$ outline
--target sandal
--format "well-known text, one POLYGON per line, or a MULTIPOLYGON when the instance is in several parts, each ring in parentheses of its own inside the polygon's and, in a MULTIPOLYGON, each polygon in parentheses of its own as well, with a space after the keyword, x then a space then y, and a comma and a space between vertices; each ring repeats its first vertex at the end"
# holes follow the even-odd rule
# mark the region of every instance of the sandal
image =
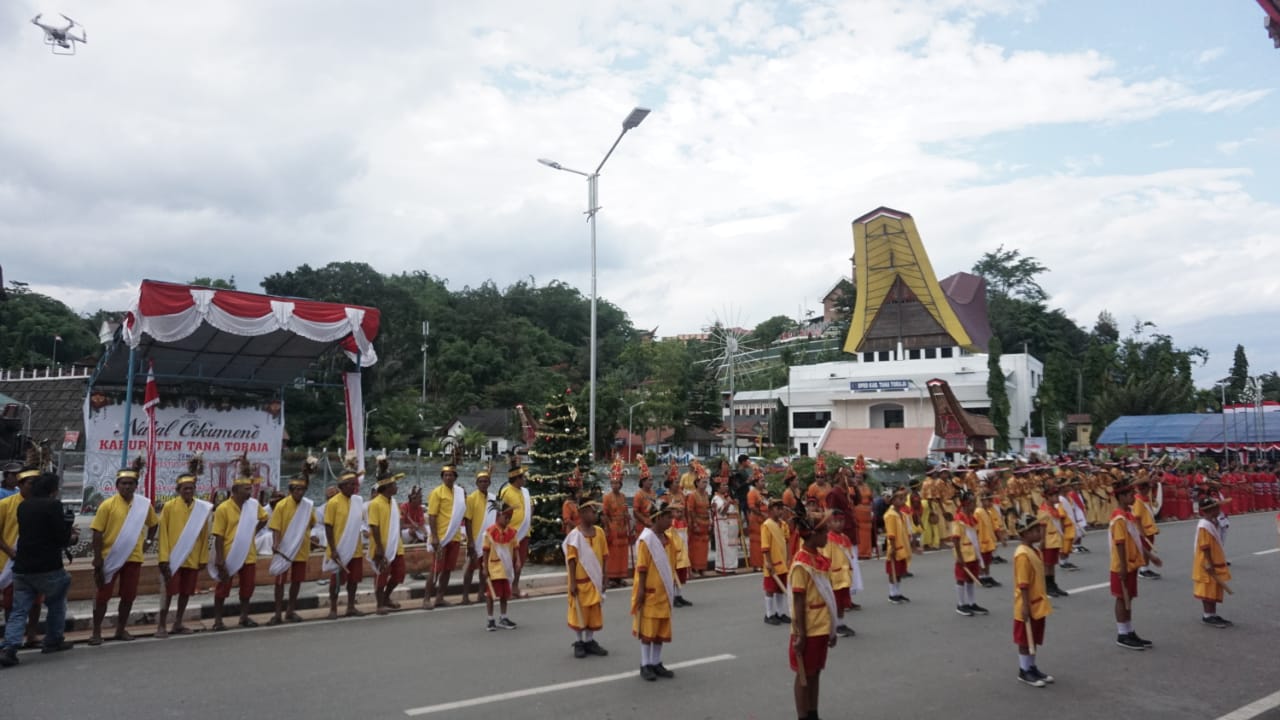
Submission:
POLYGON ((277 626, 282 624, 283 620, 278 617, 273 617, 266 623, 268 627, 273 626, 277 626))
POLYGON ((291 623, 299 623, 303 622, 303 618, 296 614, 290 614, 286 616, 286 620, 291 623))
POLYGON ((251 619, 247 619, 239 622, 237 626, 244 628, 255 628, 260 625, 251 619))
POLYGON ((194 633, 195 631, 191 628, 184 626, 176 627, 171 630, 171 633, 181 635, 189 635, 194 633))

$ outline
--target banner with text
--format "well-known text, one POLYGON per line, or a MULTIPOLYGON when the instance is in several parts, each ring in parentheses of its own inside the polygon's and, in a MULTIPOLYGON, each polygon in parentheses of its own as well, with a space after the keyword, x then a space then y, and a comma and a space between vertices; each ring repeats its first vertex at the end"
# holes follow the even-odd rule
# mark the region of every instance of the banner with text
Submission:
MULTIPOLYGON (((277 488, 284 430, 282 401, 274 399, 262 402, 190 397, 173 402, 165 401, 156 409, 157 495, 160 500, 173 497, 176 477, 187 471, 188 460, 197 451, 204 453, 205 469, 197 484, 198 495, 206 498, 211 491, 229 488, 237 473, 237 458, 246 453, 264 487, 277 488)), ((95 391, 86 401, 84 410, 86 441, 84 480, 87 499, 92 488, 105 497, 115 493, 114 476, 120 467, 124 438, 125 406, 122 397, 111 397, 95 391)), ((147 416, 137 403, 130 414, 129 459, 145 454, 148 428, 147 416)))

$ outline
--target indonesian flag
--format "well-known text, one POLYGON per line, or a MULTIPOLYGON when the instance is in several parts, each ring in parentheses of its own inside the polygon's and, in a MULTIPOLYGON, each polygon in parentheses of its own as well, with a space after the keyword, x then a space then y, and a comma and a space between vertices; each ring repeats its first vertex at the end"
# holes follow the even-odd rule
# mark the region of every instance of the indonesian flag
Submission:
POLYGON ((148 420, 148 430, 146 451, 147 457, 145 472, 144 491, 148 498, 154 499, 156 490, 156 411, 159 401, 158 387, 154 375, 154 365, 150 362, 148 371, 143 408, 148 420))

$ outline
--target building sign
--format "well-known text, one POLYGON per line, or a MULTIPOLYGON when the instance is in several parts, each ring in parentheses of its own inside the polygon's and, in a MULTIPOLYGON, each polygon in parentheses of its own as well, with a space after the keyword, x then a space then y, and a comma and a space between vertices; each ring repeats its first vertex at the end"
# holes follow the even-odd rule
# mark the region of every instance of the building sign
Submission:
MULTIPOLYGON (((156 409, 156 478, 158 499, 173 497, 175 477, 186 471, 189 458, 196 452, 203 452, 206 468, 197 485, 198 493, 207 497, 209 490, 229 488, 237 473, 237 458, 246 455, 266 487, 277 488, 284 427, 282 402, 278 401, 232 403, 226 400, 192 397, 173 404, 163 404, 156 409)), ((84 484, 104 496, 114 494, 115 473, 120 468, 124 437, 124 399, 95 393, 85 405, 85 447, 84 484)), ((135 405, 131 414, 127 456, 131 459, 146 453, 148 423, 140 405, 135 405)))
POLYGON ((1041 457, 1047 457, 1048 451, 1047 440, 1043 437, 1026 437, 1023 443, 1023 454, 1027 456, 1035 454, 1041 457))
POLYGON ((63 450, 75 450, 79 440, 80 435, 80 431, 65 431, 62 446, 63 450))
POLYGON ((911 381, 907 380, 879 380, 877 381, 850 381, 850 390, 853 392, 869 392, 892 391, 901 391, 910 389, 911 385, 911 381))

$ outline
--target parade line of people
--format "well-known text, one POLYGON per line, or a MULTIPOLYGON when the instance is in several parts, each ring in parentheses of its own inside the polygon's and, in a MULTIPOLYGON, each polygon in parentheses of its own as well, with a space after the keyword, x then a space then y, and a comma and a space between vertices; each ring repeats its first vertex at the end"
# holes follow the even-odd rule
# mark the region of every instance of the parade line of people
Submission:
MULTIPOLYGON (((607 494, 587 494, 580 469, 571 477, 562 514, 567 582, 567 621, 577 659, 609 654, 594 637, 604 626, 602 601, 607 589, 631 584, 632 633, 641 643, 640 677, 647 681, 675 677, 662 661, 663 646, 672 640, 672 609, 692 605, 682 592, 693 574, 739 572, 739 548, 746 546, 745 567, 762 574, 764 624, 790 626, 789 652, 799 718, 816 717, 820 673, 837 638, 857 635, 846 619, 863 587, 861 561, 883 556, 891 605, 909 603, 902 589, 915 551, 934 548, 953 554, 957 614, 969 617, 989 614, 976 600, 976 587, 999 588, 990 566, 1007 561, 996 553, 1013 538, 1013 626, 1021 682, 1040 688, 1054 681, 1035 664, 1053 598, 1067 597, 1056 581, 1057 570, 1071 571, 1089 528, 1106 528, 1118 646, 1140 652, 1154 646, 1134 631, 1133 610, 1140 578, 1159 578, 1153 491, 1167 472, 1153 464, 1076 462, 990 469, 937 467, 910 485, 873 493, 862 458, 830 475, 821 456, 815 464, 815 481, 802 490, 794 470, 788 470, 780 496, 770 498, 763 471, 742 455, 735 470, 723 461, 709 495, 710 472, 695 459, 684 474, 670 462, 662 491, 655 493, 650 468, 638 459, 639 489, 630 500, 622 491, 624 464, 615 458, 607 494)), ((114 640, 132 640, 125 626, 138 591, 145 543, 155 541, 164 593, 155 637, 192 633, 182 620, 203 570, 214 580, 214 632, 226 629, 224 602, 238 585, 239 627, 257 627, 249 612, 261 557, 274 581, 274 612, 267 624, 298 623, 297 602, 312 550, 322 550, 329 589, 329 618, 339 618, 339 594, 346 590, 344 615, 357 618, 356 593, 367 563, 373 568, 377 615, 400 610, 392 592, 406 580, 405 545, 426 542, 433 551, 433 569, 426 577, 423 608, 444 606, 451 573, 463 562, 462 603, 469 604, 477 573, 489 631, 516 629, 507 604, 520 596, 521 572, 528 558, 533 504, 522 465, 512 462, 501 490, 491 493, 492 470, 480 469, 469 494, 458 483, 459 457, 445 465, 424 506, 420 487, 401 506, 394 501, 404 473, 393 473, 386 458, 380 456, 368 503, 357 492, 361 475, 351 457, 319 508, 306 496, 317 463, 310 457, 283 495, 265 507, 251 496, 257 480, 245 458, 227 499, 216 505, 195 496, 204 461, 196 454, 176 481, 177 496, 157 510, 136 492, 142 460, 116 473, 116 493, 100 505, 91 524, 95 595, 90 646, 103 643, 102 628, 111 598, 118 598, 114 640)), ((0 512, 0 580, 7 623, 0 666, 16 666, 18 648, 34 643, 39 604, 58 592, 41 589, 20 562, 28 547, 19 509, 51 473, 47 458, 32 457, 24 468, 6 468, 0 512)), ((1228 500, 1216 478, 1196 476, 1198 521, 1192 566, 1193 596, 1201 601, 1201 622, 1215 628, 1231 627, 1217 612, 1232 579, 1224 551, 1228 500)), ((52 622, 42 646, 46 653, 70 648, 52 622)))

